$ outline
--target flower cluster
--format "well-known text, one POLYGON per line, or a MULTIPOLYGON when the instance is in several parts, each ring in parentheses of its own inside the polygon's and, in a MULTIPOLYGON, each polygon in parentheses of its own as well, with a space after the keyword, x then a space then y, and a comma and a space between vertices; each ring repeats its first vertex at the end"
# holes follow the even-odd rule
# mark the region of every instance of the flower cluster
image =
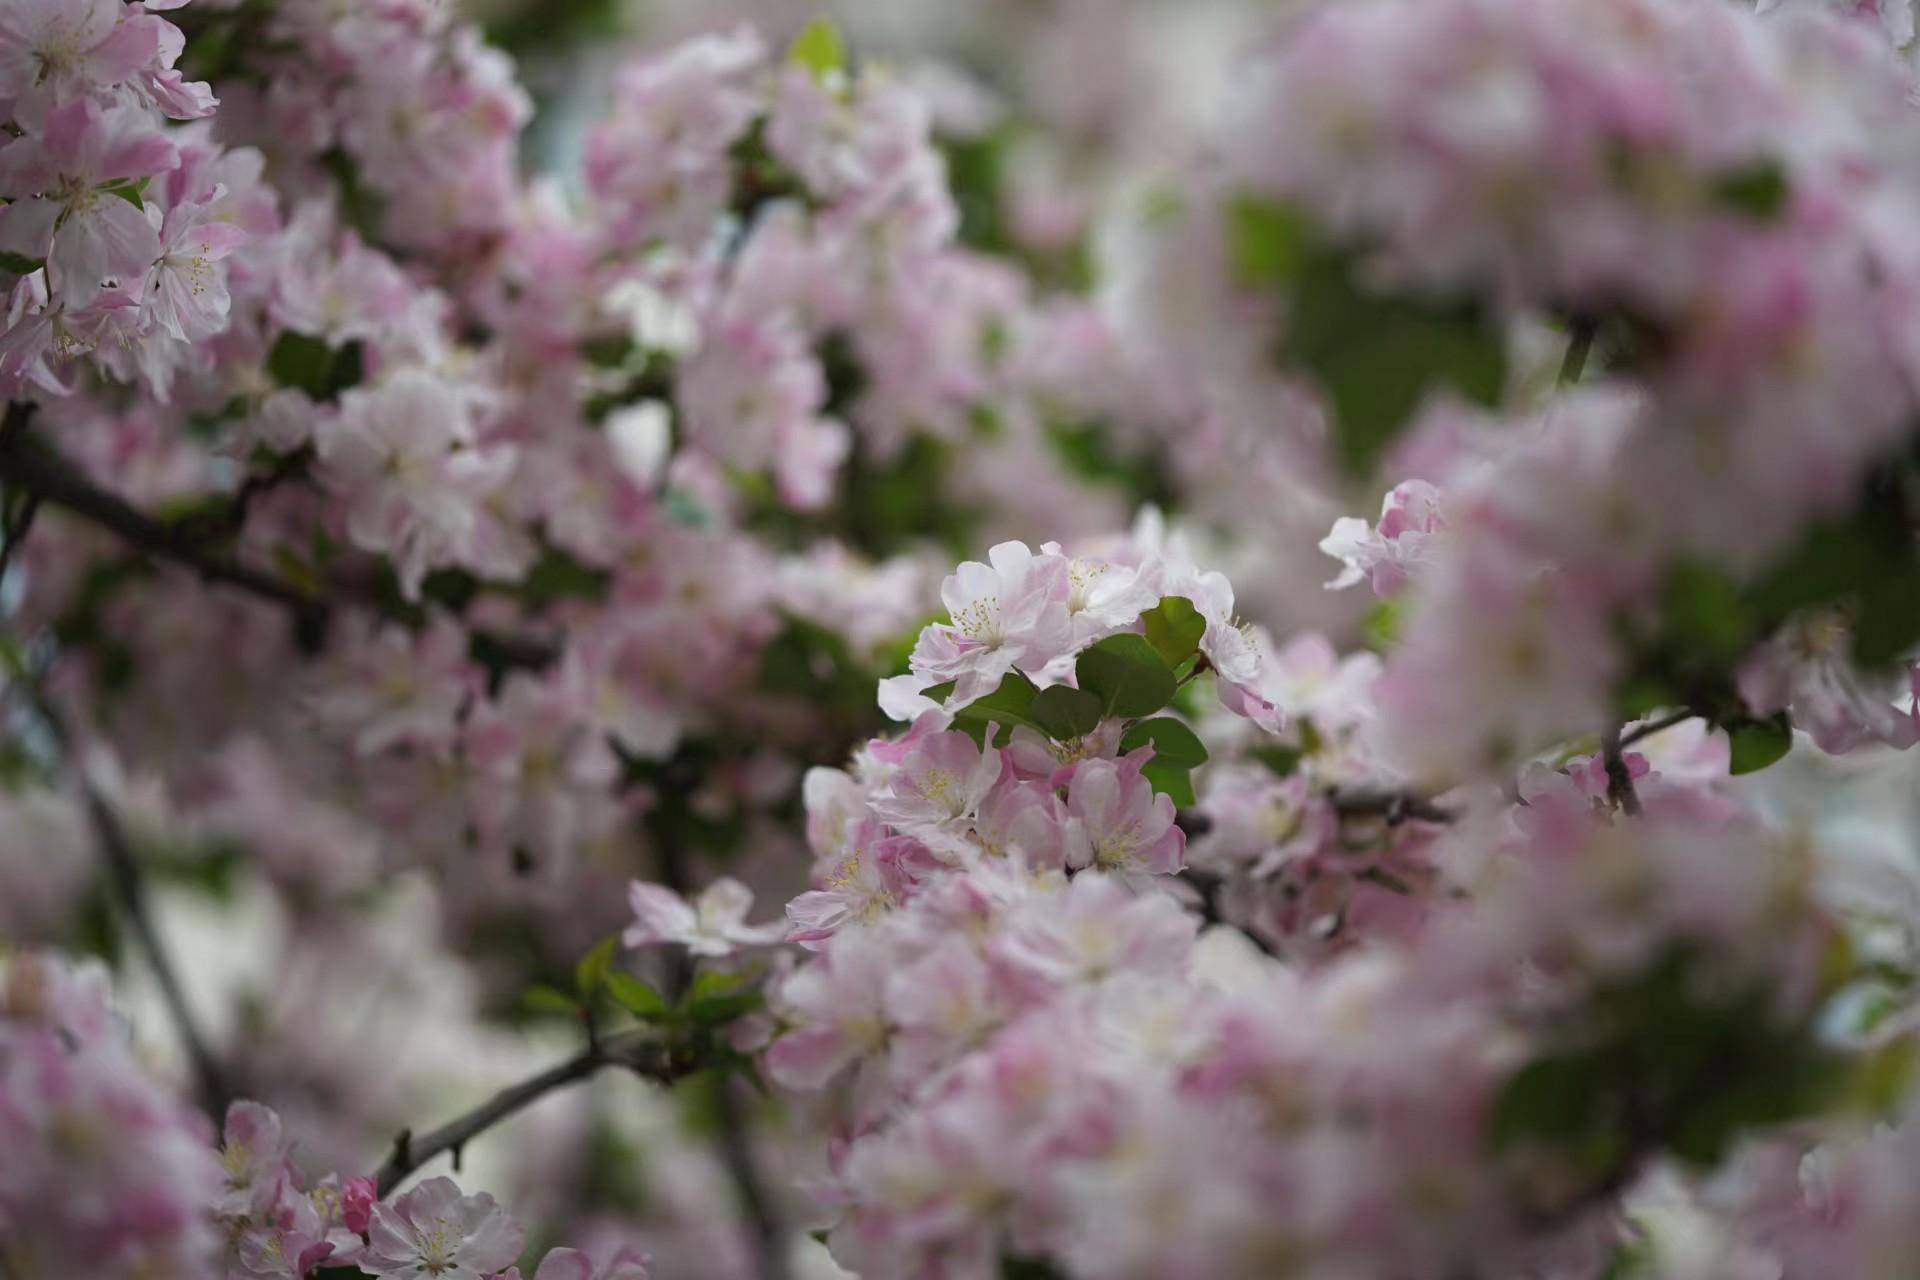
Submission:
POLYGON ((167 4, 128 5, 119 0, 29 0, 0 15, 0 104, 9 141, 0 149, 0 281, 8 303, 0 338, 0 394, 65 395, 74 362, 92 363, 114 379, 139 383, 164 400, 178 371, 200 357, 189 348, 225 329, 229 302, 227 258, 252 232, 272 226, 271 203, 259 199, 259 156, 222 150, 203 129, 169 130, 168 121, 199 121, 213 114, 216 101, 207 84, 187 82, 175 65, 184 47, 180 30, 153 10, 177 7, 167 4))
POLYGON ((1315 10, 1263 53, 1243 95, 1221 231, 1242 288, 1259 285, 1285 368, 1308 376, 1338 455, 1368 471, 1403 423, 1412 427, 1388 457, 1419 478, 1394 489, 1376 529, 1342 519, 1322 546, 1348 566, 1334 586, 1370 578, 1382 593, 1415 583, 1379 698, 1400 761, 1414 773, 1440 780, 1511 762, 1569 733, 1597 731, 1626 694, 1671 704, 1695 678, 1662 667, 1663 628, 1686 625, 1674 600, 1719 590, 1741 608, 1718 643, 1738 654, 1786 628, 1717 718, 1791 710, 1827 743, 1914 741, 1905 662, 1883 691, 1846 664, 1885 669, 1913 648, 1907 540, 1874 521, 1901 521, 1881 474, 1901 456, 1912 419, 1915 262, 1894 231, 1917 207, 1913 170, 1885 140, 1907 106, 1910 78, 1875 32, 1807 11, 1753 18, 1727 6, 1655 3, 1529 5, 1466 0, 1438 5, 1375 3, 1315 10), (1560 383, 1579 382, 1590 352, 1602 375, 1553 395, 1515 426, 1461 406, 1509 400, 1508 328, 1554 325, 1570 336, 1560 383), (1409 357, 1404 388, 1373 395, 1332 349, 1340 325, 1364 323, 1426 353, 1409 357), (1875 574, 1900 580, 1865 589, 1816 567, 1839 553, 1834 527, 1854 558, 1891 557, 1875 574), (1832 602, 1848 626, 1796 621, 1795 608, 1832 602))
MULTIPOLYGON (((1366 663, 1339 665, 1321 641, 1276 659, 1287 679, 1264 679, 1314 736, 1300 772, 1284 775, 1258 758, 1274 738, 1240 744, 1246 763, 1211 766, 1200 790, 1192 876, 1170 879, 1185 836, 1103 724, 1076 739, 1019 722, 1002 686, 982 701, 926 712, 901 739, 868 743, 851 772, 815 770, 806 787, 816 887, 789 904, 795 938, 814 955, 781 981, 773 1005, 785 1026, 765 1055, 769 1075, 788 1089, 824 1093, 823 1117, 837 1139, 827 1200, 842 1212, 829 1240, 836 1259, 860 1275, 993 1276, 1008 1256, 1051 1260, 1073 1276, 1265 1276, 1278 1258, 1375 1274, 1444 1275, 1468 1261, 1517 1269, 1590 1248, 1594 1218, 1642 1160, 1679 1136, 1686 1096, 1773 1071, 1787 1099, 1817 1073, 1813 1021, 1826 996, 1830 921, 1802 882, 1793 852, 1721 794, 1727 758, 1693 728, 1625 756, 1640 817, 1622 824, 1610 809, 1607 763, 1586 755, 1523 778, 1519 802, 1464 796, 1462 811, 1417 817, 1341 813, 1333 780, 1379 780, 1354 729, 1365 716, 1366 663), (1593 1124, 1610 1124, 1611 1106, 1646 1107, 1645 1128, 1595 1170, 1578 1134, 1532 1112, 1535 1094, 1573 1071, 1593 1071, 1593 1124), (1671 1033, 1676 1018, 1715 1045, 1705 1065, 1631 1058, 1671 1033), (1113 814, 1162 856, 1117 865, 1098 856, 1113 814), (1233 920, 1298 963, 1290 968, 1202 928, 1196 885, 1211 919, 1233 920), (1017 721, 997 737, 995 714, 1017 721)), ((1041 611, 1008 609, 1010 646, 1046 633, 1041 611)), ((1039 557, 1002 547, 1001 572, 1039 557)))
POLYGON ((1002 25, 994 93, 951 68, 890 61, 759 0, 690 16, 691 38, 601 55, 563 42, 626 6, 388 0, 0 0, 0 1276, 173 1280, 641 1280, 653 1273, 926 1280, 1332 1277, 1902 1277, 1912 1268, 1920 893, 1905 827, 1874 827, 1872 787, 1920 738, 1920 259, 1912 5, 1903 0, 1297 0, 1277 24, 1263 1, 884 7, 905 49, 925 8, 974 63, 1002 25), (1209 133, 1152 91, 1195 57, 1224 100, 1209 133), (114 1006, 100 973, 21 944, 133 958, 114 1006))
POLYGON ((8 1153, 0 1172, 0 1266, 20 1276, 163 1277, 184 1279, 211 1275, 220 1240, 208 1212, 221 1190, 220 1167, 205 1118, 144 1071, 115 1016, 105 971, 94 965, 73 966, 48 953, 21 952, 0 956, 0 1145, 8 1153))
MULTIPOLYGON (((343 1182, 332 1174, 304 1191, 279 1116, 259 1103, 239 1102, 228 1110, 221 1150, 227 1188, 212 1207, 228 1238, 227 1280, 305 1280, 319 1272, 348 1268, 380 1280, 399 1280, 427 1276, 458 1280, 523 1280, 517 1264, 525 1242, 525 1230, 487 1194, 464 1195, 452 1178, 427 1178, 389 1203, 379 1197, 372 1177, 356 1177, 343 1182)), ((589 1255, 572 1248, 554 1248, 544 1256, 531 1280, 648 1280, 646 1259, 634 1251, 621 1249, 597 1269, 589 1255)))

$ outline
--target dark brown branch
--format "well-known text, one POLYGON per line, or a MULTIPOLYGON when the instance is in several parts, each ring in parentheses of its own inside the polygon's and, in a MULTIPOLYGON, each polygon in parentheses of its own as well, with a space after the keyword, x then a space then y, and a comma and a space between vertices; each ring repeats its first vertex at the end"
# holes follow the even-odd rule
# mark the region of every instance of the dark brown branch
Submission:
POLYGON ((1630 816, 1637 816, 1641 811, 1630 769, 1624 760, 1621 730, 1617 725, 1609 728, 1603 736, 1603 758, 1607 776, 1609 797, 1614 805, 1630 816))
MULTIPOLYGON (((206 581, 230 586, 286 608, 298 623, 323 630, 336 606, 350 603, 407 625, 417 620, 413 613, 376 593, 342 581, 329 582, 321 594, 278 575, 256 568, 215 548, 192 528, 155 519, 112 493, 93 484, 63 458, 34 439, 22 426, 28 409, 18 404, 9 407, 5 428, 0 430, 0 481, 106 529, 146 555, 187 568, 206 581)), ((549 665, 557 655, 554 643, 536 637, 476 631, 502 661, 515 666, 538 668, 549 665)))
POLYGON ((1577 317, 1570 325, 1569 342, 1557 378, 1558 383, 1563 386, 1575 384, 1581 379, 1597 333, 1597 325, 1591 320, 1577 317))
POLYGON ((451 1153, 457 1165, 465 1144, 546 1095, 586 1079, 607 1068, 619 1067, 662 1083, 669 1083, 693 1069, 694 1064, 676 1060, 668 1047, 652 1032, 640 1031, 598 1041, 575 1056, 504 1090, 458 1118, 419 1136, 402 1129, 390 1153, 376 1174, 377 1193, 382 1199, 391 1194, 406 1177, 441 1154, 451 1153))
POLYGON ((1233 929, 1241 934, 1269 957, 1280 958, 1273 946, 1250 928, 1227 919, 1221 910, 1219 894, 1225 882, 1221 876, 1189 867, 1179 872, 1179 878, 1195 891, 1199 899, 1199 911, 1202 918, 1208 925, 1217 925, 1233 929))
POLYGON ((206 580, 234 586, 302 614, 326 615, 327 603, 288 581, 212 551, 178 529, 141 512, 117 496, 92 484, 67 462, 23 431, 11 430, 0 440, 0 480, 110 531, 147 554, 187 567, 206 580))
POLYGON ((1411 819, 1438 824, 1449 824, 1457 818, 1455 813, 1427 798, 1411 792, 1337 789, 1329 793, 1329 799, 1341 817, 1379 817, 1395 827, 1411 819))
POLYGON ((1691 719, 1698 718, 1698 713, 1689 708, 1684 708, 1639 725, 1621 736, 1619 744, 1622 749, 1691 719))
POLYGON ((144 878, 136 853, 117 815, 77 760, 68 727, 30 673, 19 678, 18 687, 26 694, 61 754, 70 760, 114 899, 126 919, 134 940, 156 978, 169 1015, 187 1055, 202 1105, 219 1124, 233 1095, 223 1069, 193 1015, 175 969, 150 915, 144 878))

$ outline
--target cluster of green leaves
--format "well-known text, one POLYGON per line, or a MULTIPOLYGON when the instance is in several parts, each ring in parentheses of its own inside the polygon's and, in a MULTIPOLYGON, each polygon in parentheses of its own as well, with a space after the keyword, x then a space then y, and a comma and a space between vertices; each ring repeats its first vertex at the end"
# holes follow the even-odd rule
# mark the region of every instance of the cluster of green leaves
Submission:
POLYGON ((1771 991, 1754 984, 1731 990, 1706 974, 1704 953, 1685 945, 1673 947, 1636 975, 1597 988, 1565 1022, 1563 1042, 1527 1063, 1501 1088, 1492 1111, 1489 1138, 1495 1151, 1525 1148, 1552 1152, 1584 1188, 1616 1186, 1645 1158, 1662 1150, 1701 1168, 1714 1166, 1740 1132, 1819 1112, 1841 1097, 1849 1077, 1844 1059, 1821 1045, 1810 1023, 1780 1019, 1771 991))
POLYGON ((1504 335, 1498 318, 1482 299, 1417 297, 1381 291, 1366 280, 1365 255, 1353 246, 1332 243, 1295 207, 1253 195, 1241 195, 1226 206, 1232 271, 1241 285, 1279 295, 1285 314, 1277 361, 1313 377, 1329 406, 1332 441, 1342 463, 1354 476, 1369 476, 1383 451, 1431 391, 1444 387, 1482 405, 1498 405, 1506 386, 1507 362, 1504 335))
POLYGON ((618 951, 618 937, 608 936, 591 948, 576 965, 571 993, 544 982, 528 987, 521 997, 522 1008, 530 1012, 563 1016, 587 1022, 612 1009, 621 1009, 640 1022, 658 1025, 672 1033, 715 1028, 762 1007, 765 999, 747 974, 706 971, 697 974, 678 1000, 670 1000, 651 985, 615 965, 618 951))
POLYGON ((1635 660, 1621 694, 1624 712, 1635 716, 1668 706, 1687 706, 1728 730, 1733 742, 1733 773, 1751 772, 1777 761, 1791 746, 1791 727, 1785 715, 1756 719, 1747 714, 1729 675, 1741 657, 1797 615, 1810 610, 1835 610, 1850 629, 1853 661, 1870 672, 1886 670, 1920 641, 1920 552, 1913 535, 1913 491, 1920 482, 1920 444, 1906 455, 1872 471, 1850 513, 1813 525, 1763 572, 1744 583, 1716 566, 1689 560, 1670 569, 1651 623, 1625 625, 1635 660))
MULTIPOLYGON (((1060 743, 1080 740, 1111 719, 1127 721, 1120 743, 1123 752, 1151 744, 1155 755, 1142 771, 1157 791, 1169 795, 1177 805, 1191 806, 1195 801, 1190 772, 1208 760, 1206 748, 1188 726, 1174 717, 1158 715, 1172 703, 1184 674, 1191 674, 1203 660, 1197 649, 1206 625, 1189 600, 1169 596, 1142 615, 1143 632, 1112 635, 1082 651, 1075 664, 1075 684, 1038 688, 1024 672, 1011 671, 993 691, 954 711, 954 726, 984 744, 989 725, 997 727, 996 744, 1004 744, 1015 726, 1024 726, 1060 743)), ((938 702, 953 694, 951 681, 925 691, 938 702)))

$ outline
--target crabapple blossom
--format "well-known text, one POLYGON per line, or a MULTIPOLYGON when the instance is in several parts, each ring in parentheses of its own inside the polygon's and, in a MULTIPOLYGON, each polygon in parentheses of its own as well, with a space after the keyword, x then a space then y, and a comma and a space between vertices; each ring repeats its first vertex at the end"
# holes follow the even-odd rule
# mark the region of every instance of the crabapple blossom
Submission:
POLYGON ((762 946, 781 940, 787 931, 779 924, 749 926, 744 922, 753 900, 752 891, 732 877, 721 877, 701 891, 691 903, 661 886, 636 883, 629 886, 629 901, 637 921, 622 933, 623 945, 634 948, 673 943, 684 945, 692 955, 704 957, 726 956, 743 947, 762 946))
POLYGON ((388 1205, 376 1204, 369 1226, 368 1247, 359 1263, 373 1275, 388 1280, 403 1277, 448 1277, 452 1280, 477 1280, 507 1268, 519 1255, 525 1235, 488 1194, 463 1196, 453 1180, 441 1177, 426 1180, 388 1205))
POLYGON ((1136 752, 1118 761, 1088 760, 1076 768, 1068 795, 1067 860, 1070 867, 1093 867, 1109 871, 1169 874, 1179 869, 1185 842, 1184 833, 1174 825, 1173 802, 1163 793, 1157 794, 1140 773, 1149 752, 1136 752))
POLYGON ((0 1276, 591 1280, 827 1274, 1063 1280, 1905 1276, 1913 1251, 1920 879, 1910 856, 1911 747, 1920 742, 1919 153, 1907 0, 1321 0, 900 7, 844 0, 845 35, 774 0, 623 7, 394 0, 0 0, 0 975, 0 1276), (617 942, 657 1003, 604 974, 617 942))
POLYGON ((1068 560, 1058 553, 1036 555, 1023 543, 1003 543, 990 550, 988 563, 965 561, 941 585, 941 600, 951 621, 923 629, 911 660, 913 675, 928 684, 952 681, 955 687, 948 701, 956 705, 967 703, 996 687, 1004 676, 1017 669, 1031 676, 1045 673, 1048 667, 1070 651, 1074 638, 1069 602, 1071 587, 1068 560))

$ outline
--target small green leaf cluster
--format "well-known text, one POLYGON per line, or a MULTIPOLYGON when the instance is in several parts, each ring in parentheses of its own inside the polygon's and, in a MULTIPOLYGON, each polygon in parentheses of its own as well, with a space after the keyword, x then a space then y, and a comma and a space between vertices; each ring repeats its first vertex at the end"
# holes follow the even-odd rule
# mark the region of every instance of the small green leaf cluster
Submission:
MULTIPOLYGON (((1074 684, 1039 687, 1021 671, 1010 672, 994 690, 953 711, 954 726, 984 744, 989 725, 996 727, 996 745, 1004 745, 1014 727, 1027 727, 1057 743, 1078 742, 1112 719, 1125 722, 1119 744, 1124 753, 1148 745, 1156 753, 1141 772, 1156 789, 1183 807, 1196 802, 1190 773, 1208 760, 1208 752, 1196 734, 1178 718, 1157 714, 1170 706, 1183 680, 1197 673, 1204 660, 1198 648, 1206 626, 1191 601, 1171 595, 1141 615, 1141 633, 1125 632, 1099 640, 1077 655, 1074 684)), ((954 692, 950 682, 926 690, 927 696, 941 702, 954 692)))

